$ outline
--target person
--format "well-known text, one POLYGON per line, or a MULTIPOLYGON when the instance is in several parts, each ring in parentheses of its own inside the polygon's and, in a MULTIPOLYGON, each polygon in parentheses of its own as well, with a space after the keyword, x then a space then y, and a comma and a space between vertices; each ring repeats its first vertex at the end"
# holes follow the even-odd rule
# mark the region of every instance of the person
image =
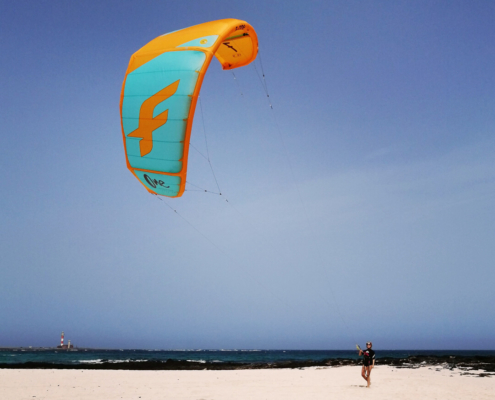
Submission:
POLYGON ((362 371, 361 375, 367 382, 367 387, 369 388, 371 384, 370 377, 371 371, 373 367, 374 369, 375 363, 375 353, 372 349, 372 343, 367 341, 366 346, 366 350, 359 349, 359 356, 364 355, 362 371))

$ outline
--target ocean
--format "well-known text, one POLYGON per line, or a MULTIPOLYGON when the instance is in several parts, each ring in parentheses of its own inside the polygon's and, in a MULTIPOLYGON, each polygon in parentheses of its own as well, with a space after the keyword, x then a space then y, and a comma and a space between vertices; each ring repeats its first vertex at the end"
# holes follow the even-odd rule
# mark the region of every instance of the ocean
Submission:
MULTIPOLYGON (((73 365, 81 365, 111 363, 116 363, 164 362, 168 360, 188 361, 198 363, 268 363, 292 361, 296 362, 313 361, 321 361, 331 359, 358 359, 357 350, 206 350, 134 350, 124 349, 120 350, 84 349, 71 349, 70 351, 58 349, 41 349, 15 348, 15 349, 0 349, 0 365, 5 364, 21 364, 29 362, 73 365)), ((374 349, 378 360, 382 358, 406 358, 412 356, 428 356, 439 357, 450 356, 473 357, 479 356, 490 357, 495 357, 495 350, 386 350, 374 349)))

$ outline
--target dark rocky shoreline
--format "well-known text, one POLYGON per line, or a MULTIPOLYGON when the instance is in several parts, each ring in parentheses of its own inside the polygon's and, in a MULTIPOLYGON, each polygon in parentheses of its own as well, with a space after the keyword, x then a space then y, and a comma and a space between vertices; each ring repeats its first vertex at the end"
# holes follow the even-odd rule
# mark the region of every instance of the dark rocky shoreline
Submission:
MULTIPOLYGON (((168 359, 164 361, 146 361, 110 362, 103 359, 101 363, 93 364, 63 364, 30 362, 14 364, 0 364, 0 368, 9 369, 67 369, 100 370, 228 370, 251 369, 268 369, 322 367, 356 366, 361 364, 361 360, 336 358, 319 361, 289 361, 269 363, 199 362, 168 359)), ((495 357, 481 356, 410 356, 406 358, 377 358, 377 365, 387 365, 399 368, 408 368, 433 367, 437 370, 446 369, 452 370, 456 368, 462 370, 461 375, 473 375, 483 377, 495 376, 495 357)))

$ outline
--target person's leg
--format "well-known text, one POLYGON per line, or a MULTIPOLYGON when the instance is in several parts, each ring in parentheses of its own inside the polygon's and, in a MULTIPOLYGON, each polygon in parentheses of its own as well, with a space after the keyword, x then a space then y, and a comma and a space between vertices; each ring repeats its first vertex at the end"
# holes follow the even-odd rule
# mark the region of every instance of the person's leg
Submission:
POLYGON ((371 384, 370 377, 371 370, 371 366, 367 366, 366 368, 367 372, 367 384, 368 382, 367 386, 368 388, 371 384))
POLYGON ((368 368, 363 365, 362 368, 362 372, 361 374, 364 380, 365 379, 367 382, 368 380, 366 374, 366 368, 368 368))

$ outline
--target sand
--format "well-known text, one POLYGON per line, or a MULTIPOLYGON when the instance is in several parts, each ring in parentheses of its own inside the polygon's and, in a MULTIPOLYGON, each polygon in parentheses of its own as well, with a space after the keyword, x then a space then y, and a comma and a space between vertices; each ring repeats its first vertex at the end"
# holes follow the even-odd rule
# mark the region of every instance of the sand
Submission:
POLYGON ((464 371, 430 367, 411 369, 377 365, 372 373, 372 384, 369 389, 365 387, 366 383, 360 376, 361 367, 352 366, 297 369, 209 371, 190 371, 68 370, 18 370, 0 369, 0 400, 60 400, 89 399, 94 400, 135 399, 151 400, 170 399, 219 400, 306 399, 310 400, 327 399, 343 400, 348 399, 413 399, 417 400, 440 399, 450 400, 457 399, 495 399, 495 376, 481 378, 476 376, 460 375, 464 371))

